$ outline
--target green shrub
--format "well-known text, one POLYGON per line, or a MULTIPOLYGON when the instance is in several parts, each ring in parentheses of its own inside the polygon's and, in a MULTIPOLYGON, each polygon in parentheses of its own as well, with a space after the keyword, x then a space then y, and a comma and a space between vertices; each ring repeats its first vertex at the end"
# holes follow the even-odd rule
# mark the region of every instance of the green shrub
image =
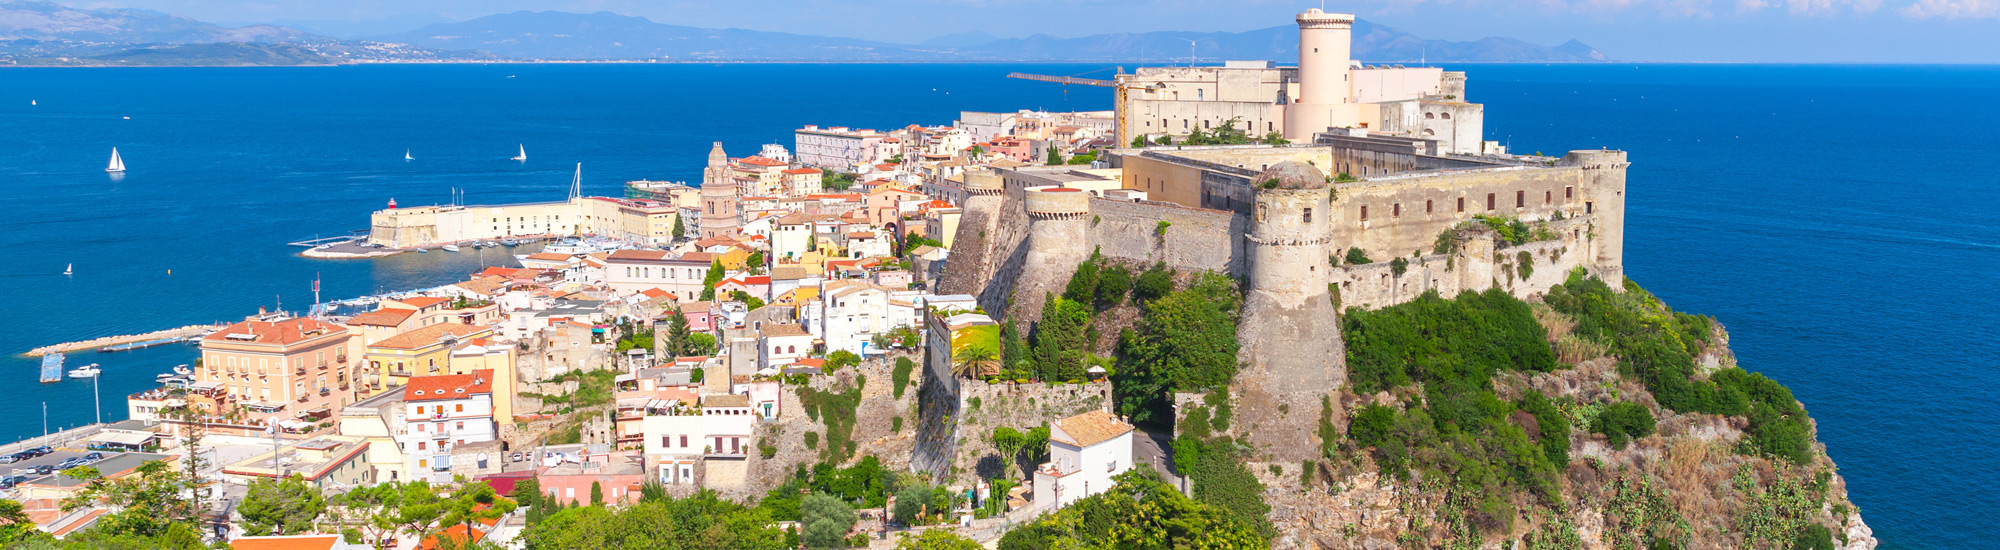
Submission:
POLYGON ((1409 262, 1405 257, 1396 257, 1391 262, 1391 269, 1394 277, 1400 277, 1406 273, 1408 268, 1409 262))
POLYGON ((1121 266, 1110 266, 1099 271, 1098 284, 1095 297, 1095 302, 1100 310, 1106 308, 1122 305, 1133 284, 1133 276, 1130 270, 1121 266))
POLYGON ((1345 260, 1348 265, 1365 265, 1374 262, 1367 257, 1364 251, 1356 246, 1348 250, 1345 254, 1345 260))
POLYGON ((1157 263, 1140 274, 1134 284, 1133 293, 1134 299, 1142 303, 1149 302, 1164 297, 1174 291, 1173 272, 1162 263, 1157 263))
POLYGON ((911 380, 911 375, 915 366, 914 361, 907 357, 897 357, 892 371, 893 397, 898 399, 902 397, 911 380))
POLYGON ((1362 408, 1350 421, 1348 436, 1362 447, 1372 447, 1382 442, 1386 437, 1396 417, 1396 412, 1389 407, 1377 404, 1371 404, 1362 408))
POLYGON ((804 444, 810 449, 817 449, 820 437, 817 431, 809 431, 803 434, 803 438, 804 444))
POLYGON ((1239 346, 1235 334, 1241 299, 1235 280, 1216 274, 1206 274, 1186 289, 1144 303, 1143 315, 1133 328, 1120 332, 1119 361, 1111 377, 1120 411, 1140 422, 1163 422, 1172 418, 1171 392, 1203 392, 1226 388, 1237 370, 1236 355, 1239 346))
POLYGON ((1791 550, 1833 550, 1837 547, 1833 544, 1833 536, 1829 529, 1821 525, 1811 524, 1802 529, 1794 541, 1791 550))
POLYGON ((1620 402, 1606 406, 1595 419, 1591 428, 1593 432, 1607 435, 1615 449, 1624 449, 1629 438, 1634 439, 1651 435, 1655 429, 1655 419, 1645 407, 1634 403, 1620 402))
POLYGON ((900 433, 903 425, 903 418, 900 416, 892 417, 892 433, 900 433))

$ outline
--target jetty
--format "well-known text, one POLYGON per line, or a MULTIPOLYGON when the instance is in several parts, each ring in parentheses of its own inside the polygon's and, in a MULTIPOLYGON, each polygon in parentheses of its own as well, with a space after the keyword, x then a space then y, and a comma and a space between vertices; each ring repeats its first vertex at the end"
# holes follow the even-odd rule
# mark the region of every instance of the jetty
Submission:
POLYGON ((98 349, 104 353, 125 351, 145 348, 168 344, 186 342, 190 340, 186 337, 173 337, 109 346, 98 349))
POLYGON ((62 378, 63 373, 62 370, 66 356, 62 353, 53 353, 43 357, 40 373, 40 381, 44 383, 59 382, 62 378))
POLYGON ((109 336, 82 341, 57 344, 35 348, 25 354, 30 357, 35 357, 93 349, 112 347, 121 347, 117 351, 158 345, 191 337, 204 335, 221 329, 221 325, 191 325, 182 327, 133 335, 109 336), (125 346, 128 344, 145 344, 136 346, 125 346))

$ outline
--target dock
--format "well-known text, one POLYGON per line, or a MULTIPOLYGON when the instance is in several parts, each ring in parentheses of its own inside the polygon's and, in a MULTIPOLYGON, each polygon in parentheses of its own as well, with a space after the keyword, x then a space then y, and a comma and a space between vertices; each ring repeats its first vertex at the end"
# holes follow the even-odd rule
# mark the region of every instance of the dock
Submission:
POLYGON ((59 382, 62 378, 62 369, 66 356, 62 353, 55 353, 43 356, 40 373, 40 381, 44 383, 59 382))
POLYGON ((172 337, 124 344, 114 345, 101 348, 99 351, 107 353, 133 350, 174 343, 179 343, 188 341, 186 337, 172 337))
POLYGON ((25 355, 32 357, 45 356, 51 354, 75 352, 85 350, 120 346, 128 344, 145 344, 140 346, 126 347, 122 349, 135 349, 207 334, 221 329, 221 325, 190 325, 182 327, 133 335, 110 336, 39 347, 29 351, 25 355))

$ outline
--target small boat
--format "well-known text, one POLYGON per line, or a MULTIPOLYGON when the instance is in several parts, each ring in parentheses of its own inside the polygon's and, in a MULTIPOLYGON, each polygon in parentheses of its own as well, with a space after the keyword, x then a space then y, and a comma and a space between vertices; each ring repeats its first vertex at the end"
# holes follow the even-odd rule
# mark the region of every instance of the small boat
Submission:
POLYGON ((98 365, 94 363, 68 371, 67 376, 73 379, 88 378, 92 378, 101 374, 101 370, 98 365))
POLYGON ((441 247, 443 250, 451 252, 459 252, 460 250, 459 246, 453 245, 448 244, 441 247))
POLYGON ((426 248, 417 248, 416 251, 420 253, 427 253, 430 251, 426 248))
POLYGON ((524 161, 528 159, 525 152, 524 144, 519 146, 519 151, 517 155, 509 160, 524 161))
POLYGON ((511 239, 506 239, 499 242, 502 246, 512 247, 516 246, 520 243, 511 239))
POLYGON ((406 149, 405 161, 409 161, 414 159, 413 158, 410 153, 410 151, 406 149))
POLYGON ((181 376, 189 376, 193 374, 193 372, 187 363, 173 367, 173 374, 181 376))
POLYGON ((66 270, 62 273, 65 275, 73 275, 73 263, 66 265, 66 270))
POLYGON ((121 173, 127 170, 116 148, 114 147, 107 167, 105 172, 112 173, 121 173))
POLYGON ((169 380, 178 377, 172 373, 161 373, 156 375, 156 382, 163 383, 169 380))

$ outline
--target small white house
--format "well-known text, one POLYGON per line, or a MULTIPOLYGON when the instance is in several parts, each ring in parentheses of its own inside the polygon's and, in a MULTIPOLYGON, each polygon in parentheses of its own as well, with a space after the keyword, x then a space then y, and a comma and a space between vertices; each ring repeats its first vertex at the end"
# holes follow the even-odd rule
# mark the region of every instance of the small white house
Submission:
POLYGON ((1133 461, 1133 425, 1105 410, 1097 410, 1063 419, 1050 425, 1050 461, 1039 466, 1034 473, 1034 501, 1045 509, 1055 509, 1085 497, 1105 491, 1114 484, 1112 478, 1130 469, 1133 461))

